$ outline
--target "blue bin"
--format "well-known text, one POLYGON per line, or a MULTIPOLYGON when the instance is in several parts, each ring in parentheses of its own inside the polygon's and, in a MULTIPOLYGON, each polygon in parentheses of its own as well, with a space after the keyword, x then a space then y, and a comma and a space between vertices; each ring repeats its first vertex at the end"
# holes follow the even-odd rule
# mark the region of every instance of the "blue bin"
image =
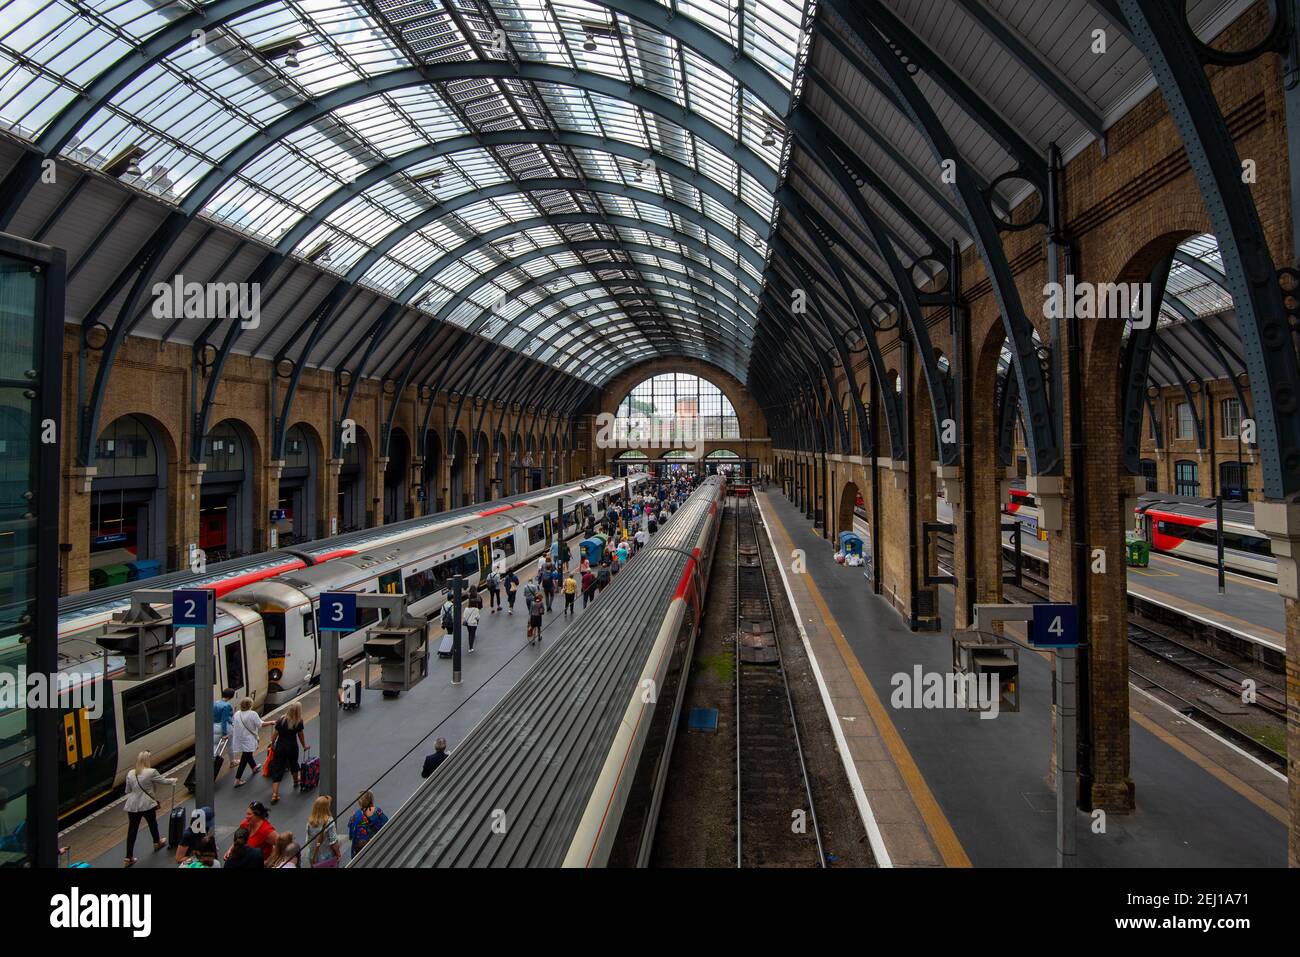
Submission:
POLYGON ((127 563, 128 569, 128 580, 132 581, 148 579, 159 574, 161 569, 160 561, 144 559, 127 563))
POLYGON ((863 539, 855 533, 846 531, 840 533, 839 541, 840 545, 840 551, 846 556, 853 556, 862 557, 864 549, 863 539))
POLYGON ((593 566, 599 565, 603 557, 606 540, 605 535, 598 535, 580 542, 580 554, 593 566))

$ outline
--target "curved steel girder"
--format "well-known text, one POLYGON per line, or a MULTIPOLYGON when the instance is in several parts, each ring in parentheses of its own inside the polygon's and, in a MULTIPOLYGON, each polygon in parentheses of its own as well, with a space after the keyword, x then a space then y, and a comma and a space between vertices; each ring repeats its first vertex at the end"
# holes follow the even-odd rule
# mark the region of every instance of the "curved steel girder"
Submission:
POLYGON ((237 144, 208 172, 181 202, 181 210, 190 216, 200 211, 223 187, 227 180, 259 155, 285 137, 339 109, 371 97, 412 87, 473 79, 515 80, 571 87, 628 102, 679 126, 710 145, 735 163, 771 193, 779 186, 779 173, 767 165, 763 158, 716 124, 661 95, 597 73, 528 62, 513 64, 503 61, 459 61, 410 67, 378 74, 331 90, 273 120, 258 132, 237 144))
MULTIPOLYGON (((879 61, 878 52, 864 35, 863 27, 874 28, 881 39, 887 38, 978 125, 996 141, 1002 149, 1020 165, 1022 174, 1038 185, 1045 193, 1047 182, 1047 168, 1044 156, 1002 117, 999 111, 991 105, 940 58, 936 56, 886 4, 877 0, 827 0, 836 13, 868 47, 873 59, 879 61)), ((896 90, 907 100, 906 92, 898 89, 895 81, 896 90)), ((898 60, 891 52, 890 59, 898 60)), ((888 76, 891 71, 881 70, 888 76)))
MULTIPOLYGON (((945 241, 885 181, 845 144, 839 136, 816 114, 802 106, 787 118, 787 126, 803 149, 836 179, 843 189, 842 179, 850 175, 871 188, 930 246, 924 252, 925 257, 935 257, 946 248, 945 241)), ((874 244, 879 248, 878 232, 898 242, 905 250, 909 246, 872 212, 879 228, 871 230, 874 244)), ((860 185, 854 182, 853 193, 860 195, 860 185)))
POLYGON ((1132 328, 1126 345, 1121 368, 1121 381, 1124 389, 1122 411, 1122 444, 1124 465, 1131 475, 1141 474, 1141 442, 1142 404, 1145 400, 1151 357, 1159 323, 1159 305, 1164 299, 1173 256, 1167 256, 1155 264, 1149 277, 1152 292, 1151 305, 1151 319, 1146 328, 1132 328))
MULTIPOLYGON (((568 251, 573 252, 611 249, 611 243, 605 240, 584 240, 575 242, 564 242, 528 251, 519 258, 499 265, 477 277, 475 281, 463 289, 440 310, 435 320, 417 340, 410 353, 413 357, 422 351, 425 339, 435 325, 444 323, 456 308, 481 287, 535 259, 568 251)), ((737 302, 741 301, 740 290, 730 275, 717 272, 711 262, 706 265, 649 245, 626 242, 617 247, 630 252, 640 252, 693 269, 711 272, 722 287, 733 293, 737 302)), ((407 299, 426 284, 433 275, 426 273, 412 281, 405 289, 401 299, 407 299)), ((588 264, 584 267, 591 271, 602 267, 597 264, 588 264)))
MULTIPOLYGON (((720 328, 738 343, 745 344, 752 338, 750 326, 724 303, 712 301, 708 306, 701 302, 698 294, 711 290, 694 277, 686 276, 685 280, 693 287, 692 301, 696 309, 715 318, 720 328)), ((598 289, 607 289, 610 282, 598 279, 590 282, 576 284, 550 294, 525 309, 493 335, 493 341, 499 342, 511 332, 523 330, 529 319, 543 309, 562 303, 569 296, 598 289)), ((672 297, 674 314, 689 315, 681 311, 686 306, 675 299, 686 291, 663 282, 637 281, 636 285, 661 291, 672 297)), ((598 300, 586 300, 577 307, 585 310, 598 303, 619 302, 618 297, 611 294, 598 300)), ((481 317, 468 327, 469 331, 476 334, 483 324, 491 319, 491 311, 486 309, 481 317)), ((531 281, 514 294, 518 296, 527 288, 534 288, 548 281, 531 281)), ((568 273, 577 270, 570 268, 556 272, 568 273)), ((601 314, 609 314, 608 309, 601 314)))
MULTIPOLYGON (((788 323, 779 328, 786 334, 787 339, 804 358, 805 366, 809 372, 810 378, 816 379, 825 386, 825 391, 833 397, 835 405, 839 406, 838 395, 834 387, 834 374, 832 365, 827 355, 831 347, 825 343, 816 340, 808 321, 791 311, 786 311, 788 323), (794 335, 795 331, 803 333, 803 338, 794 335)), ((843 443, 848 446, 849 440, 841 416, 838 421, 843 443)), ((780 301, 774 296, 769 295, 768 299, 774 312, 780 307, 780 301)))
MULTIPOLYGON (((717 262, 713 251, 693 238, 657 224, 625 217, 584 214, 563 214, 558 216, 544 216, 505 225, 482 234, 448 252, 407 285, 397 297, 398 301, 406 301, 445 269, 473 250, 532 228, 570 224, 610 223, 661 236, 697 253, 712 263, 717 262)), ((406 371, 402 377, 397 393, 404 391, 430 330, 438 327, 450 314, 448 307, 455 307, 468 296, 464 291, 441 309, 436 321, 429 324, 410 353, 406 371)), ((299 362, 295 363, 295 376, 300 375, 300 369, 306 365, 316 343, 329 327, 329 314, 315 322, 311 338, 303 348, 299 362)), ((671 257, 665 251, 645 244, 621 243, 621 249, 637 249, 666 259, 671 257)), ((553 251, 577 249, 580 243, 562 243, 555 247, 543 247, 553 251)), ((481 275, 472 289, 480 287, 493 273, 481 275)), ((350 274, 340 282, 347 284, 355 281, 350 274)), ((751 282, 750 278, 742 271, 736 274, 751 282)), ((504 265, 514 268, 520 264, 516 261, 504 265)), ((286 405, 286 412, 282 419, 286 422, 290 408, 286 405)), ((736 286, 737 302, 740 290, 736 286)), ((698 268, 703 264, 695 263, 693 267, 698 268)), ((608 243, 600 241, 606 248, 608 243)))
POLYGON ((1248 398, 1229 361, 1224 343, 1176 297, 1166 297, 1166 301, 1171 301, 1178 310, 1188 319, 1187 328, 1215 358, 1238 398, 1242 419, 1252 418, 1248 398))
MULTIPOLYGON (((1033 327, 1027 316, 1001 242, 998 227, 968 163, 955 164, 956 192, 982 259, 1006 329, 1028 425, 1026 440, 1034 474, 1057 474, 1063 465, 1056 438, 1049 391, 1032 342, 1033 327)), ((861 41, 868 56, 889 81, 904 106, 907 117, 929 145, 937 163, 957 154, 956 147, 934 110, 905 67, 875 26, 888 30, 893 41, 903 48, 895 18, 876 0, 863 0, 859 9, 852 8, 845 0, 827 0, 861 41)), ((1038 184, 1046 196, 1046 168, 1044 159, 1030 154, 1023 156, 1013 153, 1021 164, 1021 174, 1038 184)), ((924 64, 929 77, 942 85, 947 69, 934 63, 934 58, 908 53, 914 65, 924 64)))
MULTIPOLYGON (((132 275, 136 277, 118 313, 118 317, 99 356, 99 364, 88 402, 78 410, 77 464, 87 467, 94 466, 99 419, 115 359, 128 331, 129 322, 124 320, 135 313, 147 290, 154 270, 185 227, 184 219, 173 213, 166 218, 163 223, 138 251, 126 268, 121 271, 110 289, 114 296, 132 275)), ((84 333, 108 305, 109 298, 107 293, 83 321, 81 349, 85 349, 84 333)))
MULTIPOLYGON (((430 160, 466 151, 523 145, 561 146, 607 153, 637 162, 652 159, 656 168, 708 196, 762 236, 770 224, 755 210, 739 199, 734 191, 659 151, 600 136, 563 130, 548 131, 520 129, 461 136, 416 148, 380 163, 334 190, 300 219, 276 244, 277 251, 287 254, 292 252, 311 232, 331 215, 370 188, 400 172, 430 160)), ((587 188, 551 184, 571 181, 552 178, 528 178, 520 181, 527 187, 542 189, 564 189, 587 188)), ((665 198, 661 194, 624 185, 629 192, 623 194, 659 203, 665 198)), ((702 214, 691 209, 691 221, 695 222, 702 214)), ((612 181, 589 178, 584 182, 605 183, 612 181)), ((445 209, 457 196, 444 201, 439 207, 445 209)), ((460 196, 481 194, 481 189, 460 196)))
MULTIPOLYGON (((662 225, 629 217, 581 213, 539 216, 506 224, 475 236, 446 252, 404 287, 394 298, 399 302, 406 302, 442 272, 476 250, 535 228, 556 227, 566 225, 597 225, 604 224, 637 230, 666 239, 707 259, 711 266, 718 263, 719 257, 712 249, 694 238, 662 225)), ((342 280, 350 284, 358 282, 376 261, 405 237, 439 219, 442 213, 440 209, 424 213, 394 230, 351 268, 342 280)), ((761 287, 741 269, 727 275, 740 303, 738 277, 756 293, 761 287)), ((327 317, 315 337, 301 353, 301 362, 307 362, 316 341, 328 331, 332 323, 332 317, 327 317)), ((624 249, 637 248, 653 251, 656 247, 643 244, 621 243, 624 249)), ((294 340, 306 326, 301 323, 293 335, 294 340)), ((574 248, 574 243, 564 243, 561 248, 574 248)), ((757 258, 757 253, 746 247, 749 253, 757 258)))
POLYGON ((1018 380, 1009 370, 1002 376, 997 389, 998 456, 1000 464, 1007 468, 1011 466, 1015 439, 1014 427, 1019 408, 1018 380))
POLYGON ((1182 139, 1220 247, 1228 290, 1233 298, 1255 405, 1265 498, 1290 501, 1300 496, 1300 366, 1286 319, 1286 311, 1276 271, 1249 187, 1241 181, 1242 164, 1178 4, 1153 4, 1119 0, 1116 5, 1151 68, 1182 139))
MULTIPOLYGON (((791 125, 796 137, 819 161, 836 182, 870 233, 877 252, 886 264, 903 307, 901 311, 907 317, 930 396, 934 428, 941 465, 952 466, 960 464, 960 424, 950 405, 949 396, 940 374, 925 318, 912 276, 903 266, 882 222, 850 176, 844 156, 848 151, 842 142, 815 117, 800 116, 794 118, 791 125), (953 437, 951 441, 945 441, 945 435, 953 437)), ((814 221, 815 212, 800 202, 801 213, 814 221)))
MULTIPOLYGON (((877 382, 882 384, 888 381, 886 365, 877 343, 875 326, 869 317, 864 315, 854 295, 854 291, 833 249, 821 250, 821 257, 844 292, 853 318, 862 333, 877 382)), ((898 461, 907 461, 907 447, 897 397, 882 386, 881 391, 892 458, 898 461)), ((797 258, 799 254, 787 247, 783 247, 787 258, 797 258)), ((817 270, 805 269, 810 275, 817 275, 817 270)))
POLYGON ((1163 426, 1157 414, 1153 401, 1148 397, 1146 400, 1146 406, 1152 425, 1152 429, 1157 450, 1164 450, 1165 446, 1163 434, 1163 426))
POLYGON ((859 270, 865 273, 882 291, 882 298, 891 296, 894 284, 877 271, 874 265, 845 242, 841 233, 805 201, 797 191, 783 187, 780 198, 785 207, 796 214, 798 224, 807 234, 814 246, 819 239, 831 248, 840 247, 853 256, 859 270))
MULTIPOLYGON (((572 273, 589 271, 590 266, 580 264, 559 269, 532 279, 511 292, 515 298, 534 288, 547 285, 557 277, 566 276, 572 273)), ((586 283, 575 284, 548 296, 525 311, 534 312, 548 305, 552 305, 577 292, 606 287, 610 284, 602 279, 586 283)), ((726 302, 712 301, 712 308, 705 310, 714 313, 726 308, 730 312, 733 329, 750 328, 726 302)), ((521 314, 494 335, 493 341, 498 341, 509 332, 522 327, 526 315, 521 314)), ((697 294, 712 292, 712 287, 704 285, 701 280, 687 274, 682 274, 682 279, 691 285, 697 294)), ((660 289, 675 294, 683 291, 667 283, 642 281, 637 284, 660 289)), ((481 320, 468 328, 473 332, 481 327, 481 320)), ((707 309, 700 304, 698 294, 695 305, 699 309, 707 309)), ((426 377, 421 381, 427 385, 431 378, 426 377)))
MULTIPOLYGON (((831 339, 841 362, 851 395, 856 421, 858 425, 861 449, 865 449, 871 446, 870 427, 862 401, 852 358, 842 337, 836 328, 832 319, 826 312, 816 291, 816 286, 811 276, 800 271, 802 280, 813 302, 814 310, 827 334, 831 339)), ((773 262, 774 269, 768 274, 784 280, 780 273, 778 261, 774 257, 773 262)), ((797 270, 799 265, 792 263, 797 270)))
POLYGON ((1152 343, 1153 351, 1158 352, 1178 378, 1178 383, 1182 391, 1192 417, 1196 436, 1198 449, 1207 449, 1205 425, 1197 408, 1195 396, 1190 387, 1190 382, 1195 381, 1201 391, 1205 387, 1199 376, 1185 368, 1184 364, 1170 348, 1157 337, 1154 337, 1152 343))

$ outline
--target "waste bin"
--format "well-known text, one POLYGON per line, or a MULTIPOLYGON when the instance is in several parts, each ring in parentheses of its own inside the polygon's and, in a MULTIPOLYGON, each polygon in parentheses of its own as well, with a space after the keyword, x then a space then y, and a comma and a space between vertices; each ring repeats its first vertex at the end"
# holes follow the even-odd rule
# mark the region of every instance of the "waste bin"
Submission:
POLYGON ((840 533, 839 540, 840 551, 847 557, 851 556, 862 557, 863 555, 864 543, 860 536, 852 532, 846 531, 840 533))
POLYGON ((122 563, 103 566, 103 571, 106 577, 105 586, 109 587, 122 584, 128 581, 129 570, 127 565, 122 563))
POLYGON ((1149 567, 1150 547, 1148 542, 1143 539, 1135 538, 1126 539, 1127 563, 1128 567, 1149 567))

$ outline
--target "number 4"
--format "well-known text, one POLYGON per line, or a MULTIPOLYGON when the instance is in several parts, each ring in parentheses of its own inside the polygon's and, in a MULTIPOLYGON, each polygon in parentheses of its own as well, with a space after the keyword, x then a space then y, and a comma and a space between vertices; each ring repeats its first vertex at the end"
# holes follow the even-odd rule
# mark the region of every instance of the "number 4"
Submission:
POLYGON ((1058 638, 1063 636, 1064 629, 1061 621, 1061 617, 1057 614, 1053 619, 1047 630, 1058 638))

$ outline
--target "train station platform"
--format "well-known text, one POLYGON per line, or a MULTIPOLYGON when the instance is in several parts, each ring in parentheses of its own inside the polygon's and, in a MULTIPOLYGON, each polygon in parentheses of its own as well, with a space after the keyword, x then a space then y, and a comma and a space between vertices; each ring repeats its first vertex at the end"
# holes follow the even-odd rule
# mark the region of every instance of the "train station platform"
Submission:
MULTIPOLYGON (((797 547, 806 554, 806 574, 792 574, 787 560, 783 577, 818 669, 849 774, 870 829, 876 827, 892 866, 1052 867, 1056 857, 1055 793, 1048 783, 1051 749, 1051 664, 1046 655, 1023 650, 1020 657, 1020 711, 985 720, 963 709, 903 710, 890 707, 893 675, 951 671, 952 589, 939 589, 944 632, 912 633, 887 602, 872 593, 861 569, 836 565, 832 544, 814 533, 801 512, 780 493, 756 495, 777 554, 787 556, 797 547)), ((1104 833, 1093 833, 1090 815, 1077 815, 1078 864, 1087 867, 1285 867, 1287 862, 1287 784, 1284 777, 1131 686, 1131 774, 1136 786, 1137 810, 1129 815, 1108 815, 1104 833)))
MULTIPOLYGON (((563 615, 564 596, 556 595, 552 612, 544 616, 542 645, 529 647, 524 636, 527 622, 521 593, 513 617, 504 610, 494 616, 484 609, 473 654, 463 653, 461 685, 451 684, 452 661, 432 655, 429 675, 419 685, 395 699, 384 699, 380 691, 362 691, 362 708, 339 713, 339 781, 342 807, 336 798, 335 806, 345 863, 348 858, 347 820, 355 809, 355 799, 364 788, 373 790, 377 805, 391 815, 418 788, 424 757, 433 752, 437 737, 446 737, 449 753, 506 694, 583 611, 580 594, 572 617, 563 615)), ((295 792, 288 774, 283 780, 278 804, 271 808, 271 779, 258 775, 236 790, 229 759, 215 788, 216 838, 224 852, 251 802, 258 799, 269 807, 271 824, 279 831, 289 829, 302 844, 312 803, 323 791, 295 792)), ((89 861, 94 868, 121 868, 125 854, 126 817, 120 799, 60 834, 60 845, 69 847, 71 861, 89 861)), ((143 825, 135 848, 136 868, 175 867, 174 851, 165 849, 152 854, 150 834, 143 825)), ((315 749, 319 743, 319 686, 301 698, 308 743, 315 749)), ((165 840, 170 788, 160 788, 159 824, 165 840)), ((178 783, 176 799, 192 809, 195 801, 178 783)), ((264 727, 258 761, 264 760, 272 729, 264 727)), ((168 775, 183 781, 190 765, 188 760, 168 775)), ((348 677, 362 678, 360 661, 347 670, 348 677)), ((287 705, 263 715, 264 719, 278 717, 287 705)), ((633 555, 626 568, 635 569, 637 558, 633 555)), ((588 609, 599 606, 599 597, 588 609)))

